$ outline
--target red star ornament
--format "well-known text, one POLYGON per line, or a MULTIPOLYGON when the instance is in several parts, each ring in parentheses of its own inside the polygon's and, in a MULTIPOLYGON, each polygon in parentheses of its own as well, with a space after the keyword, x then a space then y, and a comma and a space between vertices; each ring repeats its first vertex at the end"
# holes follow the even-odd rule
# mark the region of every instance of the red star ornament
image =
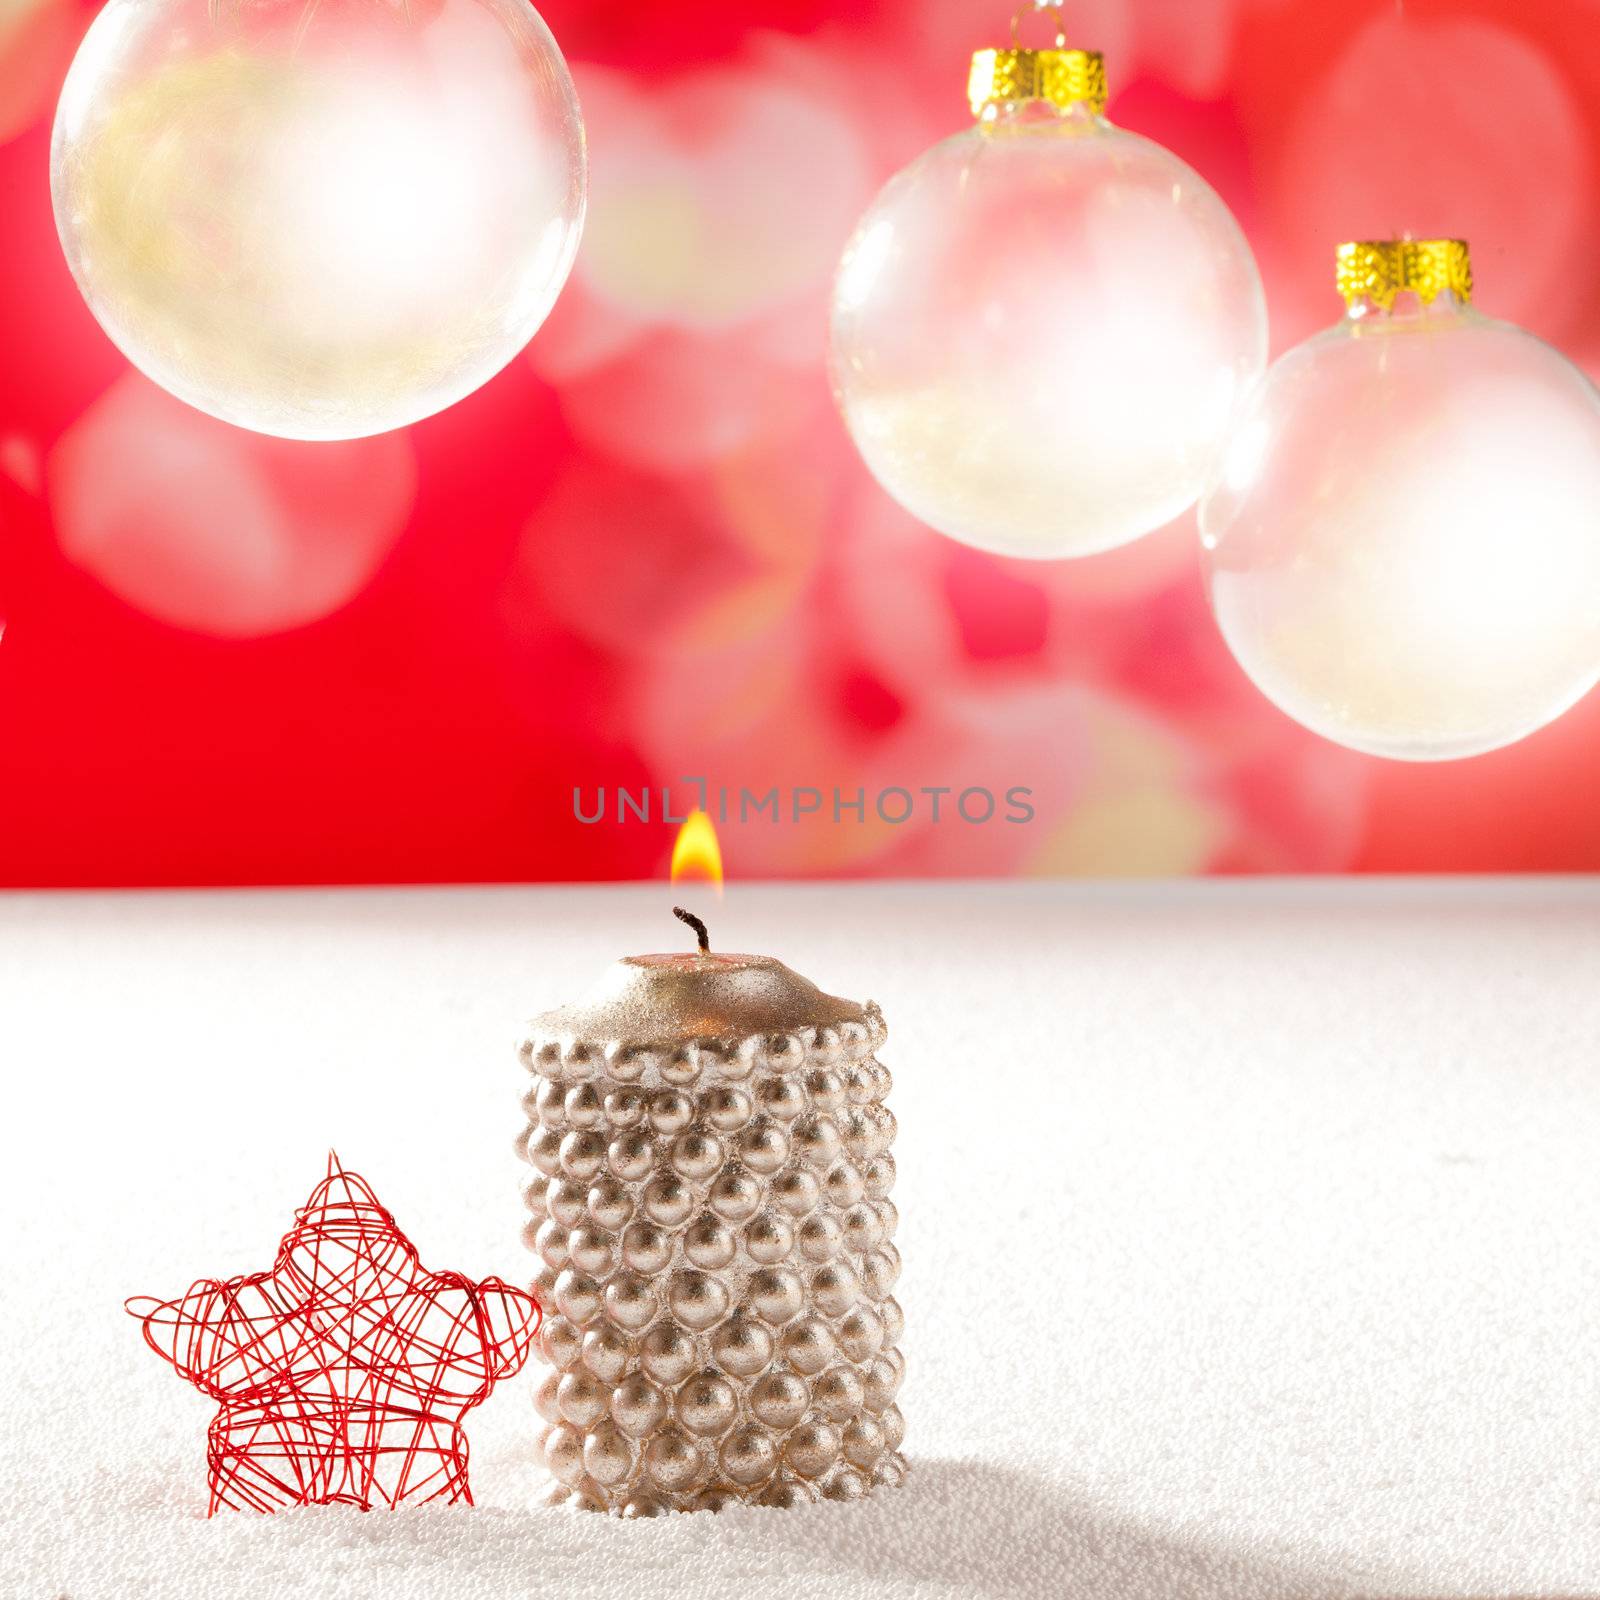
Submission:
POLYGON ((270 1512, 291 1505, 348 1504, 364 1510, 437 1500, 471 1503, 463 1416, 524 1364, 540 1325, 541 1311, 533 1296, 494 1277, 475 1284, 457 1272, 430 1272, 368 1183, 330 1157, 328 1171, 283 1239, 271 1271, 225 1280, 201 1279, 177 1300, 130 1299, 126 1309, 141 1321, 148 1346, 220 1405, 206 1436, 211 1515, 222 1507, 270 1512))

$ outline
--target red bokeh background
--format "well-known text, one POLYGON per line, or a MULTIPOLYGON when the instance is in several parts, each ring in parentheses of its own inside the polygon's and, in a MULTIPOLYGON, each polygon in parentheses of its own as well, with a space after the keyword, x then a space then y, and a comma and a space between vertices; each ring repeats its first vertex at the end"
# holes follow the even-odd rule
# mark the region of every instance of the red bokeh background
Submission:
MULTIPOLYGON (((407 432, 343 445, 301 445, 247 435, 186 409, 129 371, 79 300, 56 244, 48 197, 48 123, 65 65, 93 10, 70 0, 0 0, 0 865, 10 886, 630 878, 661 873, 674 830, 661 820, 579 824, 572 791, 670 785, 681 812, 690 773, 731 788, 1031 787, 1037 814, 1028 826, 838 821, 728 823, 722 840, 732 875, 1596 869, 1600 864, 1600 694, 1522 746, 1458 765, 1381 764, 1319 742, 1263 702, 1228 658, 1205 607, 1189 519, 1131 549, 1075 564, 1007 563, 958 548, 910 522, 866 478, 832 409, 822 362, 827 281, 852 221, 884 178, 963 119, 966 53, 1005 37, 1008 7, 971 0, 683 0, 669 8, 553 0, 542 9, 572 63, 592 140, 590 225, 569 290, 530 350, 476 396, 407 432)), ((1262 261, 1278 351, 1334 319, 1330 257, 1338 239, 1410 231, 1470 237, 1483 308, 1526 325, 1600 372, 1600 2, 1586 0, 1084 0, 1066 10, 1073 41, 1108 53, 1114 119, 1171 147, 1206 174, 1235 209, 1262 261)))

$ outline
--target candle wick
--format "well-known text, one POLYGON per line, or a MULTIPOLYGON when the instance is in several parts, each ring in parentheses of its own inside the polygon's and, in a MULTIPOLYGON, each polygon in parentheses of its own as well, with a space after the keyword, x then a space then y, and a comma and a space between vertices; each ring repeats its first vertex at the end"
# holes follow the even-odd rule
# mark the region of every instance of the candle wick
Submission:
POLYGON ((700 953, 710 954, 708 930, 703 920, 681 907, 673 907, 673 915, 694 929, 697 935, 700 953))

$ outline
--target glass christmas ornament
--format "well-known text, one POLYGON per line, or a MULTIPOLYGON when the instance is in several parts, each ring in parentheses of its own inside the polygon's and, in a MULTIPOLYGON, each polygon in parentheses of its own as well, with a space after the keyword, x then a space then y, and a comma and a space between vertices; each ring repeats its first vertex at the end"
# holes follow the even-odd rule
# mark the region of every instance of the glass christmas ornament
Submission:
POLYGON ((1468 247, 1458 240, 1349 243, 1339 251, 1339 282, 1349 310, 1341 322, 1281 357, 1260 387, 1200 512, 1214 613, 1232 651, 1257 686, 1289 715, 1330 740, 1374 755, 1434 761, 1470 756, 1514 742, 1556 718, 1600 680, 1600 394, 1577 368, 1533 335, 1473 310, 1468 247))
POLYGON ((1068 48, 1058 32, 1053 48, 984 50, 975 55, 968 92, 977 125, 934 146, 889 182, 862 219, 841 261, 831 310, 831 368, 837 400, 856 444, 878 483, 914 516, 952 538, 1001 555, 1042 558, 1082 556, 1125 544, 1167 523, 1196 502, 1224 447, 1237 406, 1266 365, 1266 316, 1259 272, 1239 227, 1214 190, 1172 153, 1105 120, 1105 70, 1100 55, 1068 48))
POLYGON ((62 89, 53 135, 51 175, 57 225, 68 261, 89 306, 114 342, 145 374, 200 410, 264 433, 308 439, 360 437, 410 423, 458 401, 506 365, 541 325, 569 271, 581 230, 585 191, 585 141, 573 85, 556 42, 526 0, 111 0, 86 34, 62 89))

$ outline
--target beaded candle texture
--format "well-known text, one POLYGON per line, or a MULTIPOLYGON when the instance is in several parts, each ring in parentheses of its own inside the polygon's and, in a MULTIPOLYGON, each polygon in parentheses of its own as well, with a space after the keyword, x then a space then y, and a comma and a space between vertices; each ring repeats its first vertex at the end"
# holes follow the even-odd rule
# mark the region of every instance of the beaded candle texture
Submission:
POLYGON ((901 1310, 892 1293, 899 1272, 888 1072, 874 1056, 886 1033, 879 1008, 832 997, 771 957, 710 953, 703 931, 700 951, 617 961, 587 1000, 533 1020, 519 1052, 533 1076, 520 1152, 538 1171, 527 1186, 527 1241, 544 1263, 536 1285, 548 1313, 538 1346, 550 1369, 536 1395, 555 1500, 630 1515, 721 1507, 733 1500, 783 1506, 824 1498, 851 1500, 903 1479, 901 1310))

